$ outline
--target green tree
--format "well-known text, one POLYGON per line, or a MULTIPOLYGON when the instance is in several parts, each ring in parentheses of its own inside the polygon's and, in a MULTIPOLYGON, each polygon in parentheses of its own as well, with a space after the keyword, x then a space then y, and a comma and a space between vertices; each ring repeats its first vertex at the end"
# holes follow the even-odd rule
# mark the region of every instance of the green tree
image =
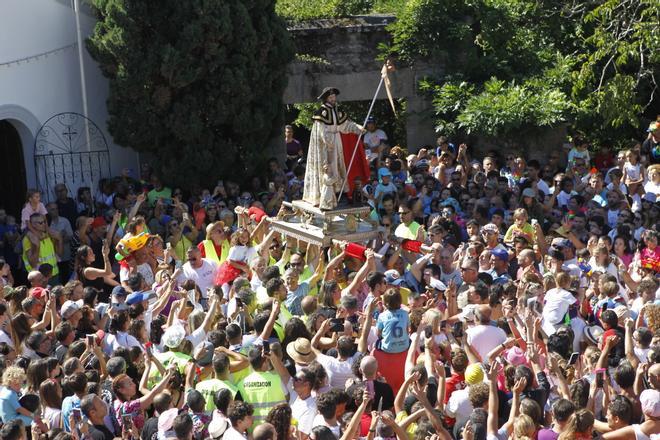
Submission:
POLYGON ((265 144, 281 125, 283 112, 282 94, 287 82, 285 68, 293 56, 293 49, 284 21, 275 14, 275 0, 194 0, 188 1, 164 0, 156 2, 141 0, 90 0, 99 18, 93 34, 87 42, 88 50, 110 81, 110 93, 108 101, 109 130, 117 144, 155 155, 156 165, 167 181, 178 184, 206 183, 219 176, 236 177, 259 165, 265 144))
POLYGON ((550 0, 408 0, 391 27, 392 41, 386 53, 408 63, 442 63, 445 74, 439 78, 429 78, 420 84, 433 101, 438 129, 448 134, 467 133, 500 138, 520 138, 523 131, 531 132, 566 123, 598 140, 606 138, 623 141, 637 134, 643 116, 654 119, 658 111, 658 82, 655 76, 659 66, 660 47, 660 3, 656 0, 573 0, 565 2, 550 0))

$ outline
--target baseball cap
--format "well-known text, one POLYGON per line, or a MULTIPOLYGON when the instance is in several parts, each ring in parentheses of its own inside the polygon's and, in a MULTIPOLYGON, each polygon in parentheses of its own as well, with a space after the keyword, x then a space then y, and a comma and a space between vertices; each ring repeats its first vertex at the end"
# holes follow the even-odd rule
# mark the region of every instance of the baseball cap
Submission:
POLYGON ((446 291, 447 287, 441 280, 431 277, 430 280, 429 285, 434 289, 442 291, 446 291))
POLYGON ((386 284, 390 285, 399 286, 404 282, 404 279, 400 277, 400 275, 398 271, 394 269, 390 269, 392 270, 389 270, 384 273, 385 277, 386 284))
POLYGON ((153 291, 148 291, 144 292, 135 292, 128 295, 126 299, 126 303, 127 305, 131 305, 140 303, 144 301, 148 301, 153 295, 153 291))
POLYGON ((495 257, 503 261, 509 262, 509 256, 508 252, 502 249, 496 248, 491 250, 491 254, 495 257))
POLYGON ((524 197, 529 197, 534 198, 537 196, 532 188, 525 188, 522 193, 523 198, 524 197))
POLYGON ((126 296, 129 294, 128 293, 124 287, 119 285, 120 286, 115 286, 112 291, 112 295, 115 296, 126 296))
POLYGON ((378 172, 379 177, 390 176, 392 175, 389 169, 385 167, 383 167, 379 169, 378 172))
POLYGON ((471 364, 466 368, 464 376, 465 376, 465 382, 469 385, 474 385, 483 382, 484 377, 484 373, 482 368, 480 364, 476 363, 475 364, 471 364))
POLYGON ((660 122, 656 121, 652 122, 651 122, 647 130, 647 132, 652 132, 656 130, 660 129, 660 122))
POLYGON ((568 239, 564 238, 557 238, 552 241, 552 245, 559 248, 574 248, 574 246, 572 242, 568 239))
POLYGON ((493 223, 488 223, 482 227, 482 233, 485 232, 490 233, 499 234, 499 228, 493 223))
POLYGON ((73 315, 77 311, 81 309, 83 305, 83 300, 74 301, 68 300, 64 302, 61 308, 61 313, 62 318, 66 319, 73 315))
POLYGON ((213 359, 214 351, 214 347, 212 343, 208 341, 203 341, 198 347, 195 351, 195 357, 196 363, 200 366, 207 366, 211 364, 213 359))
POLYGON ((107 223, 104 218, 99 216, 94 218, 91 224, 91 227, 94 228, 102 227, 107 225, 107 223))

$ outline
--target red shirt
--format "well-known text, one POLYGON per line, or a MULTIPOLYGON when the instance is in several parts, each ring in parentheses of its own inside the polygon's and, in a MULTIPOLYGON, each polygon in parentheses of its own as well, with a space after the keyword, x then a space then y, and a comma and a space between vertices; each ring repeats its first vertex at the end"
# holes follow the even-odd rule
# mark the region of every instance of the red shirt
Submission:
POLYGON ((364 412, 361 418, 360 427, 360 436, 362 437, 366 437, 368 436, 372 418, 370 413, 364 412))

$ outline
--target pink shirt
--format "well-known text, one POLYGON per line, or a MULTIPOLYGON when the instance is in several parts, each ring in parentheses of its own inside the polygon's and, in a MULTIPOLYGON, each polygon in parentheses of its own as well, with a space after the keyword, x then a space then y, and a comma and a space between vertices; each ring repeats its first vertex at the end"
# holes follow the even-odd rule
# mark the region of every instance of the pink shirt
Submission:
POLYGON ((27 228, 29 220, 32 215, 36 213, 46 216, 47 212, 43 203, 40 202, 35 211, 30 203, 26 203, 26 204, 22 210, 21 215, 21 230, 25 230, 27 228))

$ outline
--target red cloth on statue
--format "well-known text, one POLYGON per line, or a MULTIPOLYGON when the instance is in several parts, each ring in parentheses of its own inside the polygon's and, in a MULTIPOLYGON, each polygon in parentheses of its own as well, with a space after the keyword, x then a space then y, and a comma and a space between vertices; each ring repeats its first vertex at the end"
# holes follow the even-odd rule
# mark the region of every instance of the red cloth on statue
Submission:
POLYGON ((345 189, 350 197, 352 195, 353 187, 353 180, 358 176, 362 177, 363 185, 368 183, 370 175, 370 168, 366 156, 362 139, 360 139, 352 166, 348 169, 358 137, 358 135, 353 133, 341 133, 342 147, 343 145, 344 160, 347 171, 347 189, 345 189))

